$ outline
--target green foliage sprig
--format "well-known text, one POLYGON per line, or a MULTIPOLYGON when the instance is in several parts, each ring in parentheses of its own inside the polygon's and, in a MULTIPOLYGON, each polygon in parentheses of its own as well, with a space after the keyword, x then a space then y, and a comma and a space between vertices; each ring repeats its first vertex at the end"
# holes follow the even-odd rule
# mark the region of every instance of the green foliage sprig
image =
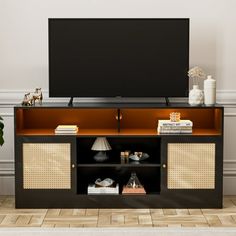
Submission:
POLYGON ((3 133, 4 125, 2 121, 3 121, 3 119, 0 115, 0 146, 2 146, 4 142, 3 133))

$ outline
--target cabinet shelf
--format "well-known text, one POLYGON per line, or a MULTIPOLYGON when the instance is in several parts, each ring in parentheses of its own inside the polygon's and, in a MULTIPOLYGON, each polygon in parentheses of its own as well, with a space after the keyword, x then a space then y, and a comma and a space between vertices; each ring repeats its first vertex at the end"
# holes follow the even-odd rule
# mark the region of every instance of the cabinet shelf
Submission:
POLYGON ((99 198, 108 197, 106 196, 111 197, 118 198, 122 199, 122 198, 126 199, 124 198, 144 198, 144 199, 148 196, 159 196, 160 194, 160 192, 148 192, 145 194, 121 194, 123 193, 115 194, 89 194, 81 193, 77 194, 80 196, 89 197, 95 197, 99 199, 99 198))
POLYGON ((77 167, 87 167, 85 168, 94 167, 102 167, 100 168, 105 167, 159 167, 162 165, 158 164, 146 163, 140 163, 136 164, 128 163, 122 164, 116 163, 118 164, 112 163, 114 164, 110 163, 109 164, 107 163, 96 163, 98 164, 93 163, 95 164, 77 164, 77 167))
POLYGON ((20 129, 16 131, 16 135, 35 136, 45 135, 46 136, 69 136, 67 135, 78 137, 83 137, 100 136, 113 137, 120 136, 118 137, 129 136, 152 136, 154 137, 170 135, 177 136, 184 136, 182 135, 191 136, 218 136, 222 135, 221 130, 215 129, 207 129, 193 128, 193 130, 192 134, 160 134, 155 130, 157 129, 124 129, 119 132, 115 129, 82 129, 80 128, 78 133, 74 135, 75 134, 69 135, 71 134, 56 135, 54 131, 54 129, 43 129, 39 128, 41 129, 20 129))

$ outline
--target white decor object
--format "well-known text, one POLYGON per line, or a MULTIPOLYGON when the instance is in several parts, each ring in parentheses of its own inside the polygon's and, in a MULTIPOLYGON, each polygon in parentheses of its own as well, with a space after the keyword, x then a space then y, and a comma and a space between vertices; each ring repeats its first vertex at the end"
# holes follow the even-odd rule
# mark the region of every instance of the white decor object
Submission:
POLYGON ((113 194, 118 195, 119 193, 119 184, 115 184, 117 185, 113 187, 114 186, 106 187, 98 187, 94 185, 96 184, 90 184, 88 187, 88 195, 99 194, 113 194))
POLYGON ((204 100, 204 95, 203 91, 199 89, 199 81, 200 79, 204 79, 206 77, 205 72, 201 68, 196 66, 189 70, 188 73, 189 78, 193 80, 193 88, 189 93, 189 104, 192 105, 199 105, 203 104, 204 100))
POLYGON ((190 89, 189 96, 189 104, 192 105, 199 105, 203 104, 204 99, 204 95, 202 90, 200 90, 198 85, 193 85, 193 89, 191 91, 190 89))
POLYGON ((208 75, 206 80, 204 82, 204 104, 207 105, 214 105, 216 102, 216 80, 213 79, 211 75, 208 75))
POLYGON ((102 162, 108 159, 108 157, 106 153, 106 151, 111 150, 111 147, 106 138, 107 137, 97 137, 95 141, 91 149, 91 150, 98 151, 99 151, 94 157, 95 160, 99 162, 102 162))
POLYGON ((130 155, 129 158, 134 161, 138 161, 138 162, 146 159, 150 157, 149 156, 147 153, 142 153, 142 155, 140 156, 135 153, 135 154, 130 155))
POLYGON ((105 178, 104 180, 101 180, 99 177, 95 182, 96 185, 103 187, 107 187, 111 186, 114 182, 115 181, 109 178, 105 178))
POLYGON ((199 79, 204 79, 206 76, 205 72, 199 67, 196 66, 194 67, 188 71, 188 75, 190 79, 193 79, 193 85, 198 85, 199 83, 199 79))

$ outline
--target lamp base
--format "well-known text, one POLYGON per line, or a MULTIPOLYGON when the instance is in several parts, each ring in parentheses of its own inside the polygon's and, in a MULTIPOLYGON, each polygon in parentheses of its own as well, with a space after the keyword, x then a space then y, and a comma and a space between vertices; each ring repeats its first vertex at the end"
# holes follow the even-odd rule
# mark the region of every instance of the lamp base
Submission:
POLYGON ((95 161, 99 162, 103 162, 107 160, 108 158, 108 157, 105 151, 101 151, 99 152, 93 157, 95 161))

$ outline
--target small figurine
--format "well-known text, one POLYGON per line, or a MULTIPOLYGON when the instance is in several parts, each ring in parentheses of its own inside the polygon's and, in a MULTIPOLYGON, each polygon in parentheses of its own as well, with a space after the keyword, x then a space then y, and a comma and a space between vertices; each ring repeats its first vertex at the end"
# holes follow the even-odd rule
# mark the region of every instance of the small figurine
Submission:
POLYGON ((39 101, 39 104, 42 105, 43 96, 42 93, 41 88, 36 88, 34 93, 33 96, 34 103, 35 105, 35 101, 39 101))
POLYGON ((28 93, 24 95, 24 98, 22 102, 22 105, 27 106, 32 106, 33 104, 33 99, 30 94, 31 93, 28 93))
POLYGON ((31 106, 35 105, 35 101, 39 101, 39 104, 42 105, 42 101, 43 97, 42 93, 41 88, 36 88, 34 93, 30 93, 30 92, 25 94, 24 97, 23 102, 22 100, 22 105, 27 106, 31 106))

